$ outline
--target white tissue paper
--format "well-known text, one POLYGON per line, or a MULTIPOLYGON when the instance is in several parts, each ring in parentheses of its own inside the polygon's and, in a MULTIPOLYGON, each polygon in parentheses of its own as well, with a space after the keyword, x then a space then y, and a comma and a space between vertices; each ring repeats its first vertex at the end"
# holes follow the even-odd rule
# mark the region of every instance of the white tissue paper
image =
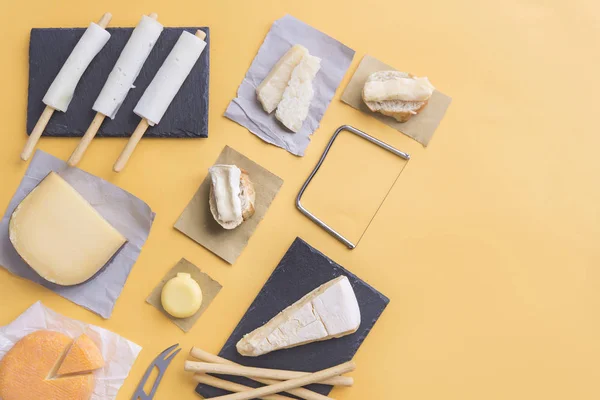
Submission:
POLYGON ((237 97, 231 101, 225 113, 226 117, 245 127, 264 141, 285 149, 294 155, 303 156, 310 142, 310 136, 318 127, 323 116, 353 59, 355 51, 329 36, 291 16, 287 15, 275 22, 266 37, 237 92, 237 97), (315 94, 307 117, 300 131, 294 133, 285 128, 275 117, 275 112, 268 114, 264 111, 256 96, 255 90, 277 62, 292 46, 298 44, 305 46, 313 56, 321 58, 321 68, 313 82, 315 94))
POLYGON ((155 215, 147 204, 138 198, 118 187, 100 178, 76 168, 70 168, 65 162, 39 150, 35 154, 21 183, 11 201, 4 216, 0 222, 0 266, 12 273, 41 285, 70 300, 98 314, 104 318, 109 318, 117 300, 149 234, 155 215), (46 281, 24 262, 10 242, 8 229, 11 214, 18 205, 51 171, 55 171, 72 186, 115 228, 129 240, 123 247, 103 269, 91 279, 84 283, 74 286, 60 286, 46 281))
POLYGON ((138 345, 114 333, 99 327, 68 318, 51 310, 38 301, 29 308, 10 324, 0 328, 0 359, 22 338, 38 330, 50 330, 63 333, 74 339, 82 334, 86 334, 99 348, 105 361, 105 367, 94 372, 96 382, 91 400, 108 400, 115 399, 119 390, 123 384, 142 348, 138 345))

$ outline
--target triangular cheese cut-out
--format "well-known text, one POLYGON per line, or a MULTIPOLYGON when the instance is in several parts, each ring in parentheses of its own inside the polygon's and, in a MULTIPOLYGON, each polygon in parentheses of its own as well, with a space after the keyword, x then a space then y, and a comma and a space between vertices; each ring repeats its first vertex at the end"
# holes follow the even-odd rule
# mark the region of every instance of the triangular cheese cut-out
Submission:
POLYGON ((57 376, 86 373, 102 368, 104 365, 104 360, 100 351, 96 345, 87 335, 83 334, 76 339, 71 346, 57 372, 57 376))
POLYGON ((240 354, 246 356, 259 356, 277 350, 294 347, 317 341, 321 341, 344 336, 356 332, 360 325, 361 321, 360 309, 355 294, 347 277, 341 276, 326 283, 311 292, 281 312, 263 326, 244 336, 237 344, 237 349, 240 354))

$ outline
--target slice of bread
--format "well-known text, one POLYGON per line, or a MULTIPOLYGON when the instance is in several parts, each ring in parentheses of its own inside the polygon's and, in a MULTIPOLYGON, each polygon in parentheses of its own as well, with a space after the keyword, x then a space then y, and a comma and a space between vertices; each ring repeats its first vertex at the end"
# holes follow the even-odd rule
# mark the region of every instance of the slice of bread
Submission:
POLYGON ((213 186, 211 182, 209 198, 209 207, 215 221, 225 229, 229 230, 234 229, 253 216, 255 212, 255 199, 256 195, 254 186, 249 176, 248 172, 240 168, 241 172, 240 181, 240 197, 242 209, 242 217, 240 220, 232 221, 222 221, 218 213, 216 200, 213 186))
MULTIPOLYGON (((374 112, 378 112, 384 115, 395 118, 399 122, 406 122, 413 116, 422 111, 429 101, 408 101, 398 100, 376 101, 366 101, 363 93, 363 100, 369 109, 374 112)), ((411 78, 414 76, 406 72, 393 71, 382 71, 371 74, 368 78, 366 82, 375 81, 383 81, 400 78, 411 78)))

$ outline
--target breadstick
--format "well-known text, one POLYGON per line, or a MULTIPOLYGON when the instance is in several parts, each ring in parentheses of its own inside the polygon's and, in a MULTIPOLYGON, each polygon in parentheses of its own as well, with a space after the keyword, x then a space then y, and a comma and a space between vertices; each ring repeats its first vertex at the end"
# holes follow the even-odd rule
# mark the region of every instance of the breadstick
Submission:
MULTIPOLYGON (((242 392, 254 389, 253 388, 215 377, 203 374, 195 374, 193 378, 196 382, 200 383, 231 392, 242 392)), ((288 400, 292 398, 275 394, 274 394, 261 397, 264 400, 288 400)))
MULTIPOLYGON (((262 378, 278 380, 288 380, 302 377, 310 373, 306 372, 271 369, 249 367, 233 365, 225 365, 201 362, 185 361, 185 371, 192 372, 230 375, 248 377, 262 378)), ((334 377, 318 383, 329 385, 338 386, 352 386, 353 382, 353 378, 343 377, 334 377)))
POLYGON ((212 398, 211 400, 248 400, 263 396, 287 391, 296 388, 323 381, 328 379, 354 370, 356 366, 354 362, 351 361, 346 363, 311 374, 307 374, 302 377, 247 391, 212 398))
MULTIPOLYGON (((219 364, 234 365, 239 365, 231 361, 213 354, 207 352, 199 348, 193 347, 190 352, 190 355, 195 358, 208 362, 219 364)), ((306 400, 332 400, 328 397, 304 388, 289 389, 287 392, 291 394, 306 400)), ((253 380, 267 385, 271 385, 280 382, 276 380, 254 378, 253 380)))

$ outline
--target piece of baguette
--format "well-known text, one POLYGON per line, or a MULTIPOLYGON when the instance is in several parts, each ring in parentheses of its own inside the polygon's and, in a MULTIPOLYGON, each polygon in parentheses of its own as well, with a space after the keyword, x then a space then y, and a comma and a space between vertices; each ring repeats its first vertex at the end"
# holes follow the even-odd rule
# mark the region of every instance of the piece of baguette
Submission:
POLYGON ((254 185, 250 179, 248 172, 240 168, 241 172, 240 181, 240 196, 242 208, 242 219, 237 221, 232 221, 224 222, 220 220, 217 208, 216 200, 212 183, 211 184, 209 198, 209 205, 211 213, 216 222, 220 224, 225 229, 229 230, 234 229, 253 216, 255 212, 255 199, 256 195, 254 185))
MULTIPOLYGON (((395 118, 399 122, 406 122, 413 116, 421 112, 428 103, 428 100, 422 101, 409 101, 397 100, 375 101, 366 101, 363 93, 363 100, 369 109, 374 112, 378 112, 384 115, 395 118)), ((399 78, 411 78, 414 76, 406 72, 393 71, 381 71, 372 74, 368 77, 367 82, 374 81, 384 81, 399 78)))

